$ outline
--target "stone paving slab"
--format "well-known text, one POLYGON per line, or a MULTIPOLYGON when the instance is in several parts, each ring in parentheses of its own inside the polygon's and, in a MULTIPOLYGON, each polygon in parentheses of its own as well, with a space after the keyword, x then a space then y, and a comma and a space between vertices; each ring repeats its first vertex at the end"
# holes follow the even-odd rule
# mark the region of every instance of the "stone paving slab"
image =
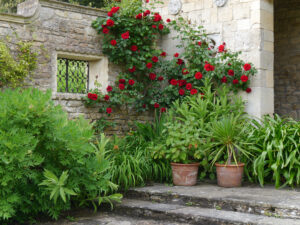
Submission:
POLYGON ((178 186, 174 186, 172 187, 160 184, 156 184, 152 186, 132 189, 128 194, 128 197, 154 201, 164 203, 169 203, 183 205, 190 203, 202 207, 214 208, 219 205, 223 209, 258 214, 271 214, 274 216, 279 216, 291 218, 300 218, 300 193, 298 189, 293 190, 289 189, 280 190, 273 187, 266 187, 262 188, 257 186, 246 186, 238 188, 223 188, 210 184, 205 183, 190 187, 178 186))
POLYGON ((202 197, 214 199, 218 198, 227 199, 234 199, 238 201, 249 201, 257 203, 266 204, 270 204, 274 206, 282 206, 290 208, 295 208, 300 209, 300 190, 296 189, 297 190, 286 190, 276 189, 272 187, 266 187, 262 188, 260 187, 246 186, 238 188, 225 188, 219 187, 215 185, 209 184, 200 184, 196 186, 189 187, 179 186, 174 186, 172 187, 160 184, 157 184, 153 186, 132 189, 138 191, 142 191, 154 194, 161 193, 170 193, 184 196, 197 197, 202 197))
POLYGON ((176 209, 172 208, 172 205, 160 203, 156 203, 145 201, 128 199, 124 199, 122 203, 118 208, 118 212, 125 213, 132 216, 144 216, 148 218, 156 218, 162 220, 169 221, 171 220, 181 222, 186 222, 190 224, 209 225, 300 225, 300 220, 296 219, 284 219, 264 216, 245 213, 227 211, 205 208, 182 206, 176 209))

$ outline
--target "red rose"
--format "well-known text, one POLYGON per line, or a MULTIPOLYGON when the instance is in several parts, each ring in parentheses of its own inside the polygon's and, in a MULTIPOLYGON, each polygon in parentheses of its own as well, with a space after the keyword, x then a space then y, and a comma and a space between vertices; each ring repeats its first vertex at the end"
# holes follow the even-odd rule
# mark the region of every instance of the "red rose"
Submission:
POLYGON ((247 88, 246 91, 247 93, 251 93, 252 91, 252 89, 251 88, 247 88))
POLYGON ((251 69, 251 65, 247 63, 243 66, 245 71, 249 71, 251 69))
POLYGON ((112 27, 114 25, 114 21, 110 19, 109 18, 106 22, 106 25, 110 27, 112 27))
POLYGON ((108 30, 105 26, 105 28, 103 28, 102 32, 105 34, 109 33, 109 28, 108 30))
POLYGON ((142 107, 145 108, 146 108, 146 104, 143 104, 142 107))
POLYGON ((191 95, 197 94, 198 93, 197 89, 192 89, 190 92, 191 95))
POLYGON ((166 21, 168 23, 172 21, 168 18, 166 21))
POLYGON ((185 94, 185 90, 184 89, 180 89, 178 92, 179 92, 179 95, 183 96, 185 94))
POLYGON ((196 72, 195 75, 195 79, 199 80, 203 78, 203 76, 201 72, 196 72))
POLYGON ((164 28, 165 27, 161 24, 159 24, 158 28, 159 30, 163 30, 164 28))
POLYGON ((232 84, 238 84, 240 82, 236 79, 235 78, 232 82, 234 83, 232 84))
POLYGON ((151 80, 155 80, 156 78, 156 74, 155 73, 151 73, 150 72, 149 77, 151 80))
POLYGON ((224 51, 225 47, 224 45, 220 45, 218 48, 219 53, 225 52, 224 51))
POLYGON ((150 14, 150 10, 146 10, 143 14, 144 17, 150 14))
POLYGON ((117 11, 121 8, 119 7, 112 7, 111 12, 114 13, 119 12, 117 11))
POLYGON ((157 56, 153 56, 152 59, 152 60, 154 63, 158 62, 158 57, 157 56))
POLYGON ((146 3, 149 3, 149 0, 146 0, 146 3))
POLYGON ((115 46, 117 44, 116 40, 111 40, 111 42, 110 42, 112 46, 115 46))
POLYGON ((107 92, 111 92, 112 91, 112 87, 111 86, 107 86, 107 90, 106 88, 107 92))
POLYGON ((154 106, 154 108, 159 108, 159 104, 157 103, 155 103, 154 106))
POLYGON ((155 29, 158 27, 156 25, 152 25, 152 28, 155 29))
POLYGON ((166 52, 162 52, 160 55, 163 57, 167 56, 166 55, 166 52))
POLYGON ((179 80, 178 83, 181 88, 183 86, 186 85, 186 80, 179 80))
POLYGON ((227 78, 228 77, 224 76, 223 77, 221 80, 222 83, 227 83, 227 78))
POLYGON ((244 75, 241 76, 241 81, 243 82, 247 82, 248 80, 248 76, 244 75))
POLYGON ((187 83, 186 85, 186 89, 189 90, 193 89, 192 88, 192 84, 191 83, 187 83))
POLYGON ((183 60, 182 59, 178 59, 176 63, 179 65, 182 65, 183 64, 183 60))
POLYGON ((131 79, 128 81, 128 84, 132 86, 133 85, 135 84, 135 81, 131 79))
POLYGON ((228 75, 230 76, 234 76, 234 72, 231 68, 229 71, 228 69, 228 75))
POLYGON ((124 39, 124 40, 129 38, 130 36, 129 31, 126 32, 122 34, 121 35, 122 39, 124 39))
POLYGON ((97 94, 89 93, 88 94, 88 98, 95 101, 97 100, 98 96, 97 94))
POLYGON ((201 46, 202 44, 202 42, 200 41, 198 41, 198 45, 201 46))
POLYGON ((105 101, 107 101, 111 98, 110 97, 109 95, 105 95, 104 98, 105 101))
POLYGON ((119 89, 122 90, 126 89, 125 88, 125 85, 121 83, 119 85, 119 89))
POLYGON ((125 79, 119 79, 119 83, 125 84, 126 80, 125 82, 125 79))
POLYGON ((132 45, 131 47, 131 51, 137 51, 138 49, 139 48, 135 45, 132 45))
POLYGON ((184 75, 189 74, 189 71, 185 68, 182 69, 182 74, 184 75))
POLYGON ((179 53, 175 53, 174 56, 175 57, 179 57, 179 53))
POLYGON ((162 107, 160 110, 161 113, 166 112, 166 108, 162 107))
POLYGON ((152 63, 150 62, 146 64, 146 67, 149 69, 153 68, 152 67, 152 63))
POLYGON ((106 108, 106 112, 107 114, 111 114, 112 113, 112 109, 110 108, 106 108))
POLYGON ((204 67, 205 70, 208 71, 214 71, 215 67, 212 65, 208 63, 206 63, 204 67))
POLYGON ((165 79, 161 76, 159 76, 158 79, 158 81, 163 81, 165 79))
POLYGON ((178 82, 177 81, 176 79, 171 79, 170 82, 171 85, 176 86, 178 82))
POLYGON ((113 15, 113 13, 111 11, 106 14, 110 17, 114 16, 113 15))
POLYGON ((135 72, 136 68, 134 65, 133 67, 128 69, 130 73, 131 71, 131 73, 135 72))
POLYGON ((157 13, 155 13, 154 16, 153 20, 154 22, 158 22, 161 21, 162 17, 157 13))
POLYGON ((136 15, 136 19, 142 19, 142 13, 138 13, 140 14, 136 15))

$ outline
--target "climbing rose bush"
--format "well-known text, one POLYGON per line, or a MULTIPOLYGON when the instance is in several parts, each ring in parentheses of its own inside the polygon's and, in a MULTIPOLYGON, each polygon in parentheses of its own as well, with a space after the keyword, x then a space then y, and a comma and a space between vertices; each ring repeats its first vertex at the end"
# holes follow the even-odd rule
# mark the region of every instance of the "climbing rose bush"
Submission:
POLYGON ((151 109, 157 109, 161 112, 166 112, 168 107, 177 99, 182 99, 187 96, 201 94, 198 89, 203 86, 203 78, 211 78, 214 86, 227 85, 235 92, 242 90, 250 93, 251 91, 249 78, 257 72, 251 63, 246 63, 238 58, 239 53, 233 53, 228 50, 225 42, 219 46, 214 46, 205 33, 202 27, 194 27, 187 21, 180 17, 177 21, 172 21, 168 19, 164 21, 159 13, 146 8, 145 9, 142 5, 129 10, 118 7, 112 7, 107 14, 107 18, 99 18, 93 22, 92 26, 99 34, 103 35, 103 42, 102 46, 104 54, 107 55, 110 61, 121 66, 123 69, 115 83, 106 87, 106 93, 101 93, 99 89, 93 90, 84 98, 87 106, 91 105, 100 104, 100 112, 112 113, 114 108, 125 105, 138 111, 145 111, 151 109), (179 49, 184 50, 183 53, 177 53, 170 55, 166 52, 158 47, 157 43, 161 36, 169 33, 171 28, 176 31, 179 35, 175 38, 180 40, 179 49))

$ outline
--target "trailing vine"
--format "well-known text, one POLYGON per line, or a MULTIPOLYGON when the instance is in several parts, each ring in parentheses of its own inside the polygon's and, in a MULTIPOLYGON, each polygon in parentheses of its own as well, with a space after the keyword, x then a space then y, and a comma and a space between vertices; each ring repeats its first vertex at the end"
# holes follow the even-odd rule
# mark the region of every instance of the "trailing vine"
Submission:
POLYGON ((137 111, 145 111, 153 108, 165 112, 170 105, 177 99, 182 99, 186 96, 199 94, 199 88, 203 86, 203 78, 211 78, 215 87, 226 84, 235 92, 242 90, 250 94, 251 90, 249 77, 255 74, 256 70, 251 63, 246 63, 239 59, 239 53, 230 52, 225 43, 215 48, 207 36, 204 29, 200 26, 196 27, 188 21, 182 18, 172 21, 168 19, 164 22, 160 14, 147 8, 147 4, 136 4, 129 7, 121 8, 115 5, 107 14, 107 18, 99 18, 92 23, 92 27, 100 34, 103 35, 103 53, 108 56, 110 61, 126 68, 119 74, 119 78, 114 85, 106 86, 106 93, 101 93, 99 89, 91 90, 84 99, 87 106, 92 105, 99 104, 101 111, 111 115, 114 107, 118 107, 123 105, 127 105, 137 111), (177 47, 184 50, 183 54, 176 53, 172 56, 168 55, 165 51, 159 48, 157 44, 162 35, 168 34, 172 28, 179 35, 174 39, 179 39, 180 43, 177 47))

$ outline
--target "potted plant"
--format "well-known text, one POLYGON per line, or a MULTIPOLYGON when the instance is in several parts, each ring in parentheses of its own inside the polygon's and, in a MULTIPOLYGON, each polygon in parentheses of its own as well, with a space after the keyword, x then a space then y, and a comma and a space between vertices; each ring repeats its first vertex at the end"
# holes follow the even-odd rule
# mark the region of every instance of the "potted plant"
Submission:
POLYGON ((240 156, 243 155, 248 157, 252 154, 245 147, 250 144, 245 142, 247 133, 246 130, 247 129, 245 116, 238 115, 236 116, 229 116, 225 117, 220 120, 215 120, 208 124, 207 128, 202 132, 205 136, 206 141, 205 143, 204 152, 207 151, 211 155, 213 159, 211 164, 216 166, 218 185, 224 187, 237 187, 241 186, 242 182, 243 172, 244 168, 244 164, 239 161, 240 156), (217 163, 218 160, 222 160, 227 162, 225 164, 217 163))
POLYGON ((187 121, 183 122, 175 121, 165 123, 165 128, 162 133, 164 140, 161 144, 157 144, 153 143, 151 148, 152 154, 153 159, 165 159, 170 161, 172 169, 173 184, 180 186, 191 186, 196 184, 197 182, 199 164, 196 160, 195 153, 198 149, 198 140, 199 135, 198 131, 194 129, 193 121, 187 121))

